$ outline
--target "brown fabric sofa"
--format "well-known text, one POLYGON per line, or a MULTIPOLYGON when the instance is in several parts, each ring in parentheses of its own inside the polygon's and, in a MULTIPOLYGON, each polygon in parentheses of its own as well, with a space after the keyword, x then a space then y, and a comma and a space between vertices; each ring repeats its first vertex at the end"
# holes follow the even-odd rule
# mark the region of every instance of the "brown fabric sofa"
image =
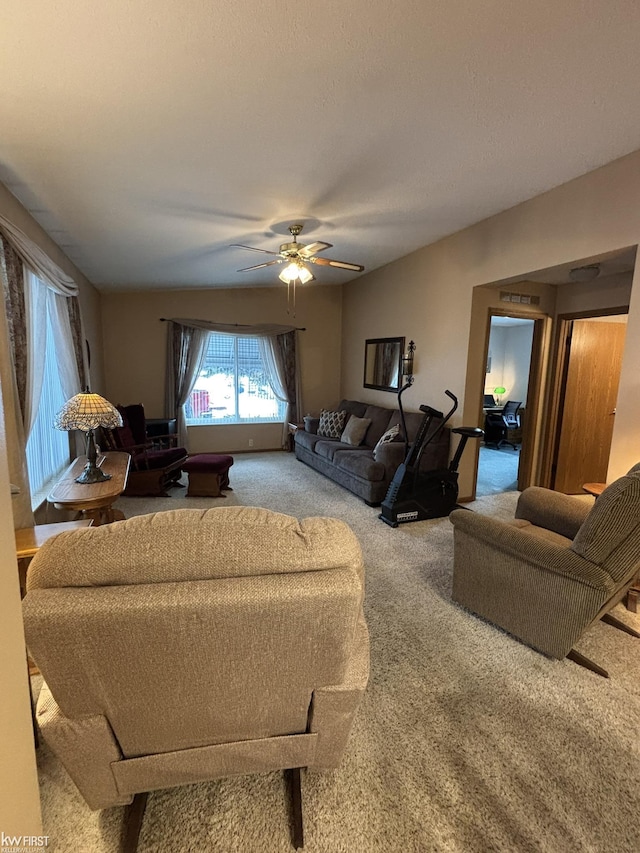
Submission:
MULTIPOLYGON (((405 458, 408 444, 403 440, 396 440, 384 444, 374 451, 378 441, 387 430, 401 422, 399 410, 373 405, 358 401, 342 400, 335 410, 347 412, 347 423, 350 416, 370 419, 371 423, 367 430, 362 444, 355 447, 337 440, 317 435, 319 418, 305 419, 305 430, 300 429, 295 433, 294 445, 296 458, 348 489, 373 507, 379 505, 386 495, 389 485, 398 466, 405 458)), ((450 433, 446 426, 437 438, 425 450, 421 463, 422 470, 447 467, 449 454, 450 433)), ((423 417, 421 413, 405 412, 409 444, 413 441, 423 417)))
POLYGON ((45 680, 37 705, 37 721, 44 737, 93 810, 128 803, 137 793, 231 775, 291 768, 333 769, 339 764, 368 676, 369 644, 363 613, 364 573, 360 544, 345 522, 329 518, 298 519, 258 508, 227 507, 208 510, 186 509, 135 517, 118 523, 64 533, 47 542, 31 563, 23 605, 27 645, 45 680))
POLYGON ((449 515, 454 527, 454 555, 453 600, 549 656, 558 659, 568 656, 606 676, 605 671, 572 650, 572 646, 593 623, 601 619, 632 633, 624 624, 610 615, 608 611, 622 599, 640 571, 640 463, 609 486, 593 504, 551 490, 535 487, 526 488, 519 497, 514 521, 509 523, 458 509, 449 515))

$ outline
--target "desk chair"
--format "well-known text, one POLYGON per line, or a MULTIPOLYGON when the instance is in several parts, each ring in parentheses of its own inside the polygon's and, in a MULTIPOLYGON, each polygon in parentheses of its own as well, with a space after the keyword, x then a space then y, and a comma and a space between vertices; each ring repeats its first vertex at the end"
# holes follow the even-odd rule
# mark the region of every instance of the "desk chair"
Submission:
POLYGON ((485 417, 485 444, 496 444, 499 449, 504 444, 509 444, 514 450, 518 450, 518 443, 514 437, 514 431, 520 429, 521 425, 520 417, 518 411, 522 404, 520 401, 508 401, 504 406, 501 412, 497 413, 487 413, 485 417))

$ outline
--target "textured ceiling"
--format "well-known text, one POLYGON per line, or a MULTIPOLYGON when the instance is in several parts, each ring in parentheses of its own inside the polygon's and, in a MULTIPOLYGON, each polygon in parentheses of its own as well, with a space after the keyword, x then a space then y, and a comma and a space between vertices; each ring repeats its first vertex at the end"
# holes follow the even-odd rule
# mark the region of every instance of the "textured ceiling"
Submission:
MULTIPOLYGON (((635 0, 398 0, 394 3, 366 0, 204 2, 198 0, 113 0, 100 4, 77 0, 3 0, 0 65, 0 178, 98 288, 191 287, 270 284, 277 281, 277 267, 244 274, 235 270, 259 262, 260 255, 227 246, 241 242, 274 251, 284 239, 281 225, 301 219, 311 222, 301 237, 333 243, 327 256, 363 264, 368 271, 639 148, 640 4, 635 0)), ((345 283, 355 274, 323 267, 313 269, 320 283, 345 283)))

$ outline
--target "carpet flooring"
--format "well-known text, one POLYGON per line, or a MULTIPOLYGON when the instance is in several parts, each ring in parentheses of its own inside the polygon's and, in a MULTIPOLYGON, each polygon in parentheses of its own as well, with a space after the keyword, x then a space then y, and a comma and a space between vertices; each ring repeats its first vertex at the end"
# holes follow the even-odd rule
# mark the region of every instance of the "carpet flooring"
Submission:
MULTIPOLYGON (((225 499, 184 498, 184 489, 174 489, 168 499, 127 498, 117 503, 127 516, 172 508, 238 504, 262 506, 297 516, 324 515, 339 517, 351 525, 363 546, 367 575, 366 612, 371 638, 371 678, 342 763, 337 772, 303 774, 305 849, 311 853, 548 853, 620 853, 639 850, 637 821, 640 785, 640 641, 600 623, 582 639, 576 648, 609 669, 611 679, 605 680, 568 661, 551 661, 451 603, 453 538, 448 518, 390 528, 377 519, 378 511, 284 452, 238 455, 230 473, 233 490, 225 499)), ((192 851, 279 853, 291 850, 283 774, 269 772, 151 793, 139 843, 139 853, 185 853, 192 851)), ((49 852, 111 853, 116 850, 123 809, 91 813, 57 760, 42 746, 38 755, 45 831, 50 837, 49 852)), ((469 506, 477 512, 505 518, 512 516, 517 492, 482 497, 469 506)), ((640 618, 619 606, 615 614, 638 629, 640 618)))
POLYGON ((509 446, 502 448, 495 448, 481 445, 479 449, 478 470, 476 489, 476 496, 479 497, 509 491, 515 491, 517 487, 518 470, 520 453, 509 446))

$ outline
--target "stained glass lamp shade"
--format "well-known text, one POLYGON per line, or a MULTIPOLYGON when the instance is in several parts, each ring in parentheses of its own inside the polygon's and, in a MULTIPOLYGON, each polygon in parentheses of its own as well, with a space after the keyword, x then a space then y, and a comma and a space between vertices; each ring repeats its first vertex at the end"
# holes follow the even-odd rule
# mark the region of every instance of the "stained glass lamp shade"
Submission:
POLYGON ((87 463, 81 475, 75 481, 79 483, 90 484, 110 479, 110 475, 103 473, 97 465, 97 454, 95 442, 94 431, 97 427, 115 428, 123 425, 122 417, 116 408, 104 398, 97 394, 88 392, 84 392, 76 395, 66 402, 54 419, 54 426, 58 429, 68 431, 77 429, 87 433, 87 463))

